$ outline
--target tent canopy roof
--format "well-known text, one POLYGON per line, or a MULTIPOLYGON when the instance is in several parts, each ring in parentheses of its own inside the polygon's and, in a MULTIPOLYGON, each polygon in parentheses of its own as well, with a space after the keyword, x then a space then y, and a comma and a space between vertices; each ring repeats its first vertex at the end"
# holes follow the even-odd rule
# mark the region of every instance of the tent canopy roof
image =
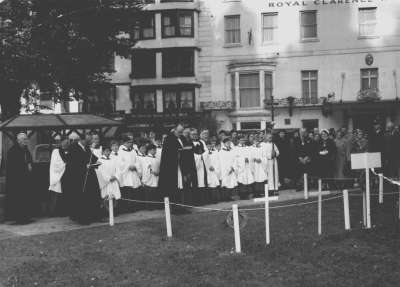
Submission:
POLYGON ((78 128, 83 129, 121 126, 121 122, 113 120, 103 117, 91 114, 36 114, 34 115, 18 115, 0 124, 0 130, 4 131, 27 130, 53 130, 76 129, 78 128))

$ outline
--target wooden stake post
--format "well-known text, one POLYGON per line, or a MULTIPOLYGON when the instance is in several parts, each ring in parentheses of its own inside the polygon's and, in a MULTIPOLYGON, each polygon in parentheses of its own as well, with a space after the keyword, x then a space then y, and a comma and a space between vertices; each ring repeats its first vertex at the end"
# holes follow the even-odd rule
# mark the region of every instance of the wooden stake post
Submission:
POLYGON ((269 196, 268 184, 266 184, 265 187, 265 197, 263 198, 257 198, 253 200, 256 202, 264 202, 265 204, 265 218, 266 238, 266 245, 269 245, 270 243, 270 227, 269 208, 269 202, 272 201, 278 200, 278 196, 270 197, 269 196))
POLYGON ((370 197, 370 168, 381 168, 382 164, 381 163, 381 153, 364 153, 362 154, 351 154, 351 163, 352 169, 360 170, 361 169, 365 170, 366 183, 365 194, 365 209, 365 213, 366 221, 365 219, 366 228, 369 229, 371 228, 371 220, 370 197))

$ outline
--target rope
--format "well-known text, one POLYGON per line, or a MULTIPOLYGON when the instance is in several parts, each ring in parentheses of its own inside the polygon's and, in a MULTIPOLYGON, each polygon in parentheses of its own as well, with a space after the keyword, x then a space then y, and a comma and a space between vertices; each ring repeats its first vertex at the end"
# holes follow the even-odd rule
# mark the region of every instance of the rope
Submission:
POLYGON ((164 204, 164 202, 153 201, 137 200, 130 199, 120 198, 120 200, 131 202, 141 203, 156 204, 164 204))
MULTIPOLYGON (((275 209, 293 207, 309 205, 313 204, 318 203, 318 200, 314 201, 306 202, 294 204, 283 205, 273 206, 269 208, 271 209, 275 209)), ((337 196, 325 199, 322 199, 321 202, 325 202, 344 197, 341 195, 339 196, 337 196)), ((242 209, 238 209, 241 211, 256 211, 265 210, 265 206, 264 208, 242 209)))
POLYGON ((395 185, 400 186, 400 182, 388 177, 384 176, 383 174, 381 175, 375 172, 376 171, 372 168, 371 167, 371 171, 374 175, 378 176, 382 176, 383 178, 384 179, 390 183, 395 185))
POLYGON ((196 209, 204 210, 208 211, 225 212, 230 212, 233 210, 229 209, 219 209, 213 208, 201 207, 188 205, 175 203, 169 203, 172 205, 183 207, 191 208, 196 209))

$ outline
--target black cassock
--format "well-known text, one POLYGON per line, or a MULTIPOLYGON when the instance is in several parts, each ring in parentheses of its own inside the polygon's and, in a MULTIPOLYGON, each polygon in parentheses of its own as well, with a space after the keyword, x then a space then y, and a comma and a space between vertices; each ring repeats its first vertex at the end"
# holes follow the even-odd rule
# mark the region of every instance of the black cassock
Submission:
POLYGON ((159 187, 163 195, 171 198, 174 197, 178 188, 178 167, 180 159, 180 155, 182 147, 176 136, 171 133, 165 138, 162 149, 162 153, 160 166, 159 183, 159 187))
POLYGON ((93 164, 97 162, 97 157, 93 155, 89 147, 84 148, 78 144, 73 144, 67 156, 66 170, 62 179, 63 185, 66 188, 67 208, 71 219, 80 223, 85 224, 90 223, 99 219, 101 215, 101 211, 100 207, 101 201, 100 189, 94 167, 87 168, 88 164, 93 164))
POLYGON ((32 215, 33 192, 31 173, 27 165, 32 164, 32 158, 31 154, 27 148, 16 144, 7 152, 6 173, 6 196, 5 213, 7 220, 14 220, 18 222, 23 222, 30 219, 32 215))

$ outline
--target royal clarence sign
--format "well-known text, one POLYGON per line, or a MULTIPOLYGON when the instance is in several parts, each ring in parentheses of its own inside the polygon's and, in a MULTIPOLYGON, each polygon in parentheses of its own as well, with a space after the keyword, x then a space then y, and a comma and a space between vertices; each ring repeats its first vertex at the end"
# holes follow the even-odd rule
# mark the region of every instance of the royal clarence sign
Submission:
POLYGON ((307 6, 333 5, 352 4, 372 3, 383 2, 387 0, 307 0, 305 1, 268 1, 268 6, 272 8, 278 7, 282 7, 307 6))

